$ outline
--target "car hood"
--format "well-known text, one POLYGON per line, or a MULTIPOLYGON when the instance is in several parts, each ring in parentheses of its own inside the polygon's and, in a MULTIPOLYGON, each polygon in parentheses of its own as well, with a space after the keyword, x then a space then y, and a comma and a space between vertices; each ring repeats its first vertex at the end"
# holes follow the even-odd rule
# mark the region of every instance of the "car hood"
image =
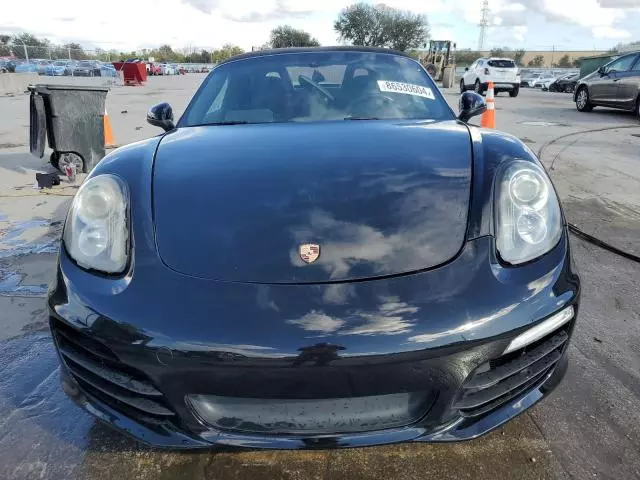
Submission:
POLYGON ((158 147, 154 167, 153 198, 156 244, 164 264, 181 273, 212 279, 262 283, 309 283, 352 280, 406 273, 441 265, 456 256, 465 240, 470 193, 472 154, 468 128, 454 121, 438 122, 343 121, 339 122, 183 127, 165 136, 158 147), (302 260, 300 249, 305 243, 319 245, 319 257, 310 264, 302 260))

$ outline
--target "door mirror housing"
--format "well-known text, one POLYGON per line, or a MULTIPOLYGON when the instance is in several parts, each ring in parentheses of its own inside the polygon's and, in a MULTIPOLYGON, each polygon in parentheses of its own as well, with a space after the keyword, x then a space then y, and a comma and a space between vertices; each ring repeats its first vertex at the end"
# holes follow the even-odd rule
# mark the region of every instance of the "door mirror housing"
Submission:
POLYGON ((600 66, 598 70, 598 73, 601 75, 606 75, 607 73, 607 68, 604 66, 600 66))
POLYGON ((465 71, 469 71, 469 67, 465 67, 465 71))
POLYGON ((459 114, 458 119, 463 122, 467 123, 472 117, 482 114, 487 110, 487 105, 484 97, 474 92, 467 91, 461 94, 459 101, 459 114))
POLYGON ((169 103, 163 103, 157 104, 151 107, 147 114, 147 122, 152 125, 157 126, 168 132, 175 129, 172 108, 169 103))

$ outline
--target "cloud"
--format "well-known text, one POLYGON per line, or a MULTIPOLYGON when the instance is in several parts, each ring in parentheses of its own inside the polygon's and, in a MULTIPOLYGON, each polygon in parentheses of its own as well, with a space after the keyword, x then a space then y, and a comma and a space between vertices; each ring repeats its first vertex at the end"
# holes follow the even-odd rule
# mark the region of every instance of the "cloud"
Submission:
MULTIPOLYGON (((157 0, 112 0, 96 21, 93 3, 83 0, 34 0, 30 2, 5 2, 0 33, 11 34, 27 31, 41 37, 53 32, 49 39, 55 43, 67 43, 71 36, 84 46, 92 44, 108 49, 130 50, 153 47, 167 42, 176 48, 192 45, 201 48, 217 48, 226 43, 235 43, 246 49, 267 42, 271 29, 286 23, 305 30, 325 44, 334 44, 337 39, 332 24, 341 9, 354 2, 343 0, 325 0, 321 2, 306 2, 301 0, 164 0, 160 9, 157 0), (173 24, 189 28, 140 28, 140 25, 167 25, 167 19, 173 24)), ((598 39, 600 48, 611 47, 615 39, 636 38, 640 36, 640 0, 584 0, 560 3, 554 0, 489 0, 492 30, 487 41, 491 44, 503 39, 507 41, 520 41, 524 32, 511 28, 527 26, 524 48, 535 48, 527 44, 548 45, 560 43, 563 36, 569 36, 574 48, 592 48, 598 39)), ((477 26, 480 19, 481 1, 455 0, 365 0, 371 3, 384 3, 392 7, 426 14, 431 25, 433 38, 447 38, 457 41, 459 47, 475 45, 478 35, 477 26)))
POLYGON ((635 8, 640 10, 640 5, 638 0, 598 0, 598 4, 604 8, 635 8))
POLYGON ((184 4, 189 5, 202 12, 206 14, 210 13, 218 6, 219 0, 180 0, 184 4))
POLYGON ((396 335, 409 332, 415 323, 414 316, 420 309, 405 302, 401 302, 395 297, 382 297, 379 304, 375 310, 366 310, 358 309, 350 313, 344 319, 333 317, 322 311, 312 310, 299 318, 286 320, 288 324, 300 326, 304 331, 316 332, 323 335, 333 334, 340 335, 396 335), (348 328, 342 328, 346 324, 348 328))
POLYGON ((519 42, 523 42, 525 39, 525 35, 528 30, 528 26, 524 26, 520 25, 522 26, 515 26, 511 28, 511 33, 514 39, 519 42))
POLYGON ((626 39, 632 37, 631 33, 623 29, 604 26, 600 26, 592 28, 592 32, 596 38, 622 39, 626 39))
POLYGON ((286 323, 293 325, 297 325, 308 331, 323 333, 325 334, 334 332, 340 328, 345 323, 344 321, 330 316, 322 312, 313 310, 298 319, 286 320, 286 323))

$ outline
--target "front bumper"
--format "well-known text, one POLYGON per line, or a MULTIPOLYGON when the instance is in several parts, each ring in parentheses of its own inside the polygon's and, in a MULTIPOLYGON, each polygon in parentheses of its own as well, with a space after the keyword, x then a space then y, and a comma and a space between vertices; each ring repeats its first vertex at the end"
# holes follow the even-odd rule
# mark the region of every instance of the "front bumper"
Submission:
POLYGON ((257 448, 313 448, 361 446, 406 441, 448 441, 472 439, 494 429, 546 396, 565 374, 567 358, 566 352, 575 319, 563 326, 563 343, 553 346, 552 356, 525 367, 511 354, 501 355, 511 340, 541 320, 570 305, 577 311, 579 280, 572 268, 566 234, 560 244, 539 261, 515 270, 499 268, 489 236, 468 243, 458 257, 445 266, 424 273, 379 281, 348 284, 347 291, 334 285, 278 286, 227 284, 184 277, 161 266, 136 268, 137 283, 130 278, 116 281, 102 293, 105 281, 77 269, 62 250, 57 283, 48 297, 53 334, 63 365, 63 387, 80 406, 105 422, 159 448, 200 448, 214 445, 257 448), (403 392, 424 392, 425 404, 420 416, 402 424, 333 433, 291 433, 290 425, 275 425, 267 419, 261 425, 227 417, 223 426, 211 426, 189 404, 188 395, 265 399, 265 404, 279 398, 308 399, 312 408, 315 399, 383 396, 403 392), (486 381, 487 374, 497 371, 510 383, 486 381), (486 386, 476 389, 480 376, 486 386), (156 295, 143 292, 148 286, 156 295))
POLYGON ((231 434, 211 430, 195 435, 183 431, 171 422, 149 424, 127 416, 120 411, 92 396, 82 389, 64 367, 61 371, 61 382, 63 390, 78 406, 108 425, 144 443, 159 448, 176 450, 181 449, 187 450, 220 447, 260 449, 287 449, 338 448, 359 447, 412 441, 421 442, 451 442, 471 440, 486 434, 514 418, 551 394, 565 375, 568 364, 568 356, 565 352, 554 370, 547 375, 531 389, 476 421, 471 422, 460 419, 454 420, 438 429, 430 430, 419 425, 410 426, 405 428, 368 432, 359 434, 327 435, 311 437, 295 436, 274 436, 231 434))

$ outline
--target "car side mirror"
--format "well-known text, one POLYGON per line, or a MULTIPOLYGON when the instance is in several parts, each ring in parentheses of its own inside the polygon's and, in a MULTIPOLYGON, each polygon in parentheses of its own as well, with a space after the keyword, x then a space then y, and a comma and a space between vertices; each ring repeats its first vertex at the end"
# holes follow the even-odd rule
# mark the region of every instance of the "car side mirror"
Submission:
POLYGON ((607 70, 605 66, 600 66, 598 70, 598 73, 601 75, 605 75, 607 74, 607 70))
POLYGON ((465 67, 465 71, 469 71, 469 67, 465 67))
POLYGON ((172 107, 167 102, 158 104, 151 107, 147 114, 147 122, 152 125, 157 126, 167 131, 172 131, 175 127, 173 116, 172 107))
POLYGON ((461 94, 459 101, 459 114, 458 119, 463 122, 467 123, 472 117, 482 114, 487 110, 487 105, 484 97, 474 92, 467 91, 461 94))

